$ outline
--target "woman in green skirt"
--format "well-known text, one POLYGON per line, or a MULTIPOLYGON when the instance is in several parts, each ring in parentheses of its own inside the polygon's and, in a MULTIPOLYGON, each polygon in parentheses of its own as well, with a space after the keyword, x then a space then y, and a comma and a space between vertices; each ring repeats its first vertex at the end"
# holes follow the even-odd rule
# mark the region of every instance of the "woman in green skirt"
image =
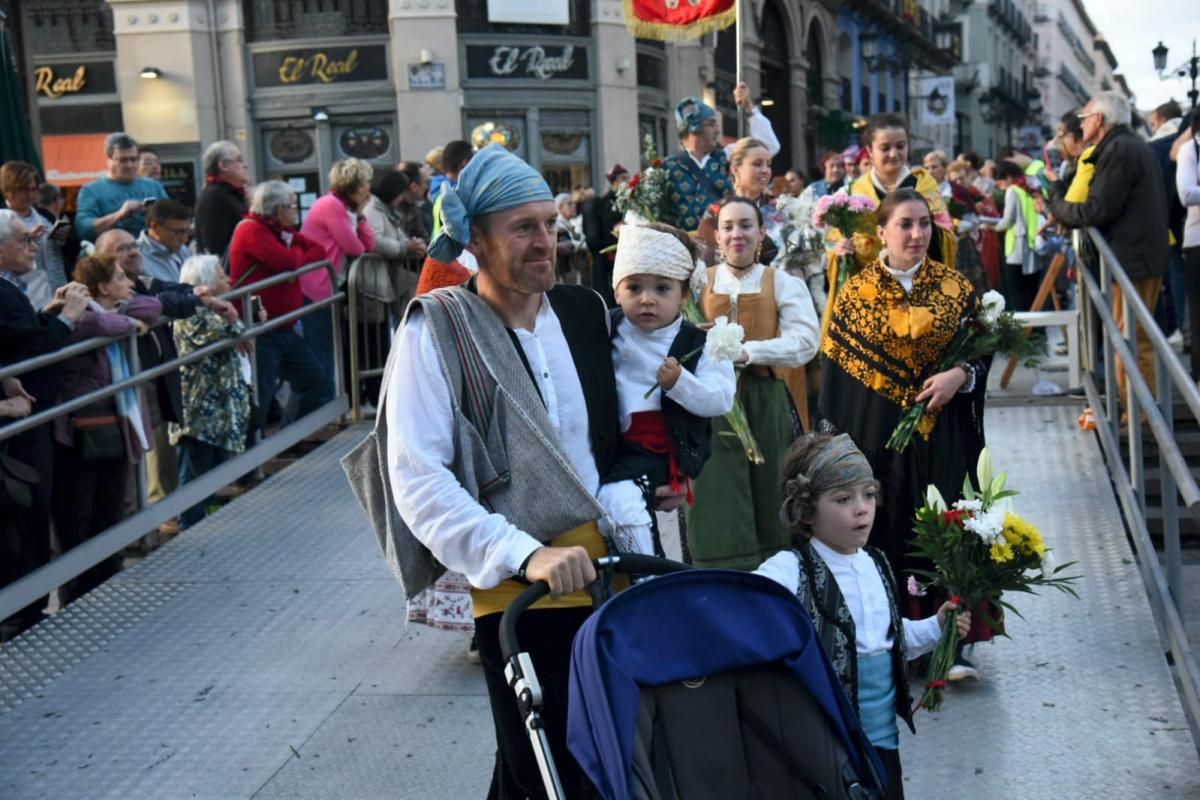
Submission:
POLYGON ((738 396, 763 463, 754 463, 725 417, 714 421, 713 454, 694 483, 694 503, 687 515, 686 542, 693 565, 752 570, 774 553, 788 546, 788 531, 778 518, 781 505, 780 470, 783 457, 793 438, 792 403, 786 381, 787 370, 803 366, 816 355, 819 345, 819 324, 806 284, 782 271, 758 262, 765 233, 761 213, 755 202, 736 196, 725 199, 718 209, 716 239, 722 263, 708 269, 697 299, 701 312, 709 322, 725 315, 743 326, 746 334, 743 351, 738 361, 738 396))

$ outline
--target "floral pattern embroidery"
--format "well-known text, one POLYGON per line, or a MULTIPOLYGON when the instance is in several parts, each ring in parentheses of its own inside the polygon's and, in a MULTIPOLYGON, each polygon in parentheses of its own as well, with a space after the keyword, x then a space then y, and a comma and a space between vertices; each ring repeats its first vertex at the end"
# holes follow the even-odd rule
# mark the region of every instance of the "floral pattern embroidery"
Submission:
MULTIPOLYGON (((238 354, 233 348, 181 367, 184 424, 169 423, 170 442, 175 445, 185 435, 234 453, 243 453, 251 406, 250 388, 243 377, 238 354)), ((198 309, 193 317, 174 321, 174 339, 179 354, 183 356, 212 343, 240 335, 245 328, 241 322, 229 323, 209 309, 198 309)))

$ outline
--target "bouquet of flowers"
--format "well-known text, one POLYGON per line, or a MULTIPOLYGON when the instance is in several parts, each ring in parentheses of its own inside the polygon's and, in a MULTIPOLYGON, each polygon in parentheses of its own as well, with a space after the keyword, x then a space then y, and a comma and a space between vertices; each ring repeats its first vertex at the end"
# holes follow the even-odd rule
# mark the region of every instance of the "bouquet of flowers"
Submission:
MULTIPOLYGON (((1006 312, 1004 296, 995 291, 988 291, 982 297, 978 310, 961 321, 959 330, 935 371, 942 372, 956 365, 1000 353, 1013 358, 1023 359, 1026 366, 1036 366, 1045 349, 1045 341, 1029 337, 1026 330, 1011 312, 1006 312)), ((917 431, 921 429, 926 412, 927 400, 909 406, 885 446, 897 452, 903 452, 912 441, 917 431)))
POLYGON ((662 218, 668 211, 669 184, 667 172, 662 168, 662 160, 657 152, 651 135, 647 134, 644 139, 644 161, 647 166, 637 175, 616 190, 614 203, 616 210, 626 217, 628 222, 649 221, 654 222, 662 218))
MULTIPOLYGON (((719 352, 714 352, 715 356, 724 360, 734 360, 740 355, 744 338, 744 329, 737 322, 737 292, 730 296, 732 305, 730 321, 722 325, 723 316, 717 319, 706 340, 706 348, 713 342, 714 348, 719 348, 719 352), (714 339, 713 335, 720 326, 724 331, 714 339), (737 351, 733 353, 735 336, 737 351)), ((723 416, 733 432, 721 432, 721 435, 732 435, 737 437, 742 445, 748 460, 754 464, 762 464, 766 461, 749 426, 744 408, 735 393, 733 408, 723 416)), ((689 298, 681 310, 684 318, 694 324, 704 324, 708 322, 693 298, 689 298)))
POLYGON ((824 253, 823 237, 813 224, 813 212, 816 204, 810 191, 797 196, 782 195, 776 199, 775 203, 783 218, 783 224, 779 234, 783 243, 780 267, 802 270, 824 253))
MULTIPOLYGON (((909 579, 909 592, 919 595, 932 586, 946 592, 958 607, 986 615, 985 604, 992 604, 1022 615, 1002 597, 1005 592, 1035 593, 1037 587, 1050 587, 1077 597, 1071 585, 1079 577, 1061 575, 1076 562, 1056 566, 1052 554, 1037 528, 1010 509, 1008 500, 1019 493, 1006 488, 1007 474, 992 475, 991 456, 985 447, 977 463, 977 486, 973 486, 970 474, 964 480, 962 498, 949 509, 935 486, 928 486, 925 505, 916 512, 912 554, 933 561, 933 570, 913 570, 924 582, 909 579)), ((931 711, 940 710, 948 671, 953 664, 958 644, 956 611, 947 615, 940 639, 932 655, 927 683, 918 706, 931 711)), ((996 628, 997 621, 985 617, 984 621, 996 628)))
MULTIPOLYGON (((878 204, 873 198, 863 195, 850 195, 844 190, 840 190, 833 194, 824 196, 818 200, 812 214, 812 225, 821 233, 827 235, 830 230, 836 229, 846 238, 851 238, 856 233, 873 234, 872 227, 875 221, 875 212, 878 204)), ((837 289, 841 288, 857 269, 854 257, 850 255, 844 255, 839 258, 838 266, 837 289)))
MULTIPOLYGON (((740 356, 745 336, 743 327, 735 322, 731 323, 727 317, 721 316, 716 319, 712 328, 707 331, 704 345, 681 356, 678 360, 681 364, 687 361, 702 351, 712 360, 733 362, 740 356)), ((655 390, 661 385, 657 382, 643 395, 644 399, 648 399, 655 390)))

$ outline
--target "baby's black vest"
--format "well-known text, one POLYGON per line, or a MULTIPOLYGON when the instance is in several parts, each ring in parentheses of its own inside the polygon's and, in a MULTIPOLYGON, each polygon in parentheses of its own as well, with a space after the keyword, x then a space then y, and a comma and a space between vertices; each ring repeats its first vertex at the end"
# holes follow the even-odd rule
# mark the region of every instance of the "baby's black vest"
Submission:
MULTIPOLYGON (((668 431, 676 448, 679 467, 682 472, 692 478, 697 477, 712 452, 712 424, 710 419, 696 416, 663 393, 661 403, 668 431)), ((610 473, 603 479, 605 483, 633 479, 646 476, 654 486, 666 484, 668 480, 666 459, 661 456, 642 452, 626 443, 624 453, 610 473)), ((707 334, 685 319, 680 330, 669 348, 668 355, 677 359, 704 346, 707 334)), ((618 308, 610 311, 611 334, 615 339, 618 323, 625 319, 622 310, 618 308)), ((681 362, 682 367, 695 375, 702 351, 681 362)))

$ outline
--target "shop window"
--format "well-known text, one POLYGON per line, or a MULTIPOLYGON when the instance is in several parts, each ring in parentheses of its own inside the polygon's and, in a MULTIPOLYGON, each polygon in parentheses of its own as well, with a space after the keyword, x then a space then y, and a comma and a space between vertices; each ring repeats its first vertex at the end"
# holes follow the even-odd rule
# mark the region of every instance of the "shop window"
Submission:
POLYGON ((468 140, 474 148, 479 149, 493 143, 498 143, 522 158, 526 160, 524 129, 524 118, 521 117, 482 113, 475 113, 468 116, 467 122, 468 140))
POLYGON ((661 53, 643 52, 640 44, 636 56, 637 82, 639 87, 656 89, 666 91, 668 87, 667 82, 665 58, 661 53))
POLYGON ((386 33, 388 29, 388 0, 244 0, 244 11, 248 40, 262 41, 316 38, 329 38, 386 33))
POLYGON ((364 124, 335 128, 334 137, 338 150, 337 159, 356 158, 371 162, 391 160, 393 138, 389 125, 365 123, 364 124))
POLYGON ((34 0, 21 4, 21 13, 29 16, 29 28, 32 51, 40 55, 67 53, 115 51, 112 10, 104 0, 34 0))
POLYGON ((310 162, 314 155, 316 149, 312 131, 306 129, 289 128, 281 130, 272 131, 267 134, 267 151, 273 161, 280 165, 290 165, 310 162))
POLYGON ((587 150, 588 137, 582 132, 541 131, 541 139, 543 150, 551 159, 558 158, 572 158, 587 157, 586 148, 587 150))
POLYGON ((457 29, 460 34, 467 33, 502 34, 507 33, 591 37, 591 0, 569 0, 570 22, 567 26, 528 24, 493 23, 488 21, 488 3, 484 0, 456 0, 457 29))
MULTIPOLYGON (((667 148, 666 131, 667 122, 664 117, 652 114, 639 114, 639 152, 645 153, 645 140, 647 136, 651 137, 657 152, 660 156, 665 156, 668 152, 667 148)), ((642 167, 647 166, 642 163, 642 167)))
POLYGON ((107 133, 124 129, 121 104, 117 103, 51 106, 41 105, 39 110, 43 135, 75 134, 86 133, 107 133))

